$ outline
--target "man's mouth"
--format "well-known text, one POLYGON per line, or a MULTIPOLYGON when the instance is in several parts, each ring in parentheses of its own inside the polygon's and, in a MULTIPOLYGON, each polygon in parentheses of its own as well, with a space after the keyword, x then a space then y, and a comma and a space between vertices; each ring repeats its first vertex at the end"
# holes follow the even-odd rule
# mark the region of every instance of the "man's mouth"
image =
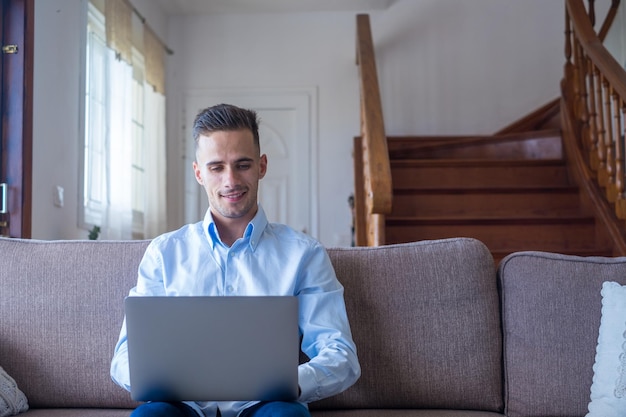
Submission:
POLYGON ((230 201, 237 201, 241 199, 245 194, 246 193, 242 191, 242 192, 233 193, 225 194, 221 194, 222 198, 226 199, 230 201))

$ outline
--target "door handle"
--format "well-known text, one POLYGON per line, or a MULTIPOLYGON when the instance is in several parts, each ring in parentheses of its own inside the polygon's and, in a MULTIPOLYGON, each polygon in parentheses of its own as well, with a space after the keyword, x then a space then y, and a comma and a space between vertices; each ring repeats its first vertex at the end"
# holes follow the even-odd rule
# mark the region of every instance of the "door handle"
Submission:
POLYGON ((5 214, 8 212, 7 207, 8 207, 7 200, 7 188, 8 188, 6 183, 0 183, 0 214, 5 214))

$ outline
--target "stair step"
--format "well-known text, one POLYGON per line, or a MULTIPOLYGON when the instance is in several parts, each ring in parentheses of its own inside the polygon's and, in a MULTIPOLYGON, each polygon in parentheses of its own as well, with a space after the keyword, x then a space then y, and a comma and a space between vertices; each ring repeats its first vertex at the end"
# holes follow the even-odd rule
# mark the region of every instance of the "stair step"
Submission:
POLYGON ((595 219, 587 213, 588 208, 580 202, 580 189, 570 179, 564 155, 560 129, 531 130, 522 132, 516 123, 516 129, 505 129, 504 133, 488 136, 440 136, 389 137, 387 142, 391 160, 392 182, 394 188, 393 211, 386 219, 385 235, 387 244, 465 236, 476 238, 487 245, 496 263, 512 252, 533 250, 585 256, 612 256, 611 240, 598 229, 595 219))
POLYGON ((512 252, 520 249, 559 252, 567 250, 597 250, 595 239, 595 220, 590 217, 563 217, 554 218, 490 218, 478 219, 444 218, 437 219, 427 218, 389 218, 386 222, 386 239, 388 243, 398 243, 419 240, 426 240, 465 236, 475 238, 482 241, 494 252, 512 252))
POLYGON ((463 216, 471 214, 476 217, 497 216, 512 216, 523 215, 540 217, 579 214, 579 196, 577 187, 537 187, 513 189, 509 188, 437 189, 402 189, 394 190, 393 205, 393 210, 389 217, 418 215, 422 217, 441 216, 463 216))
POLYGON ((485 158, 496 159, 503 158, 550 159, 563 158, 563 148, 560 130, 550 129, 551 130, 534 131, 510 134, 484 136, 418 137, 391 137, 387 138, 388 147, 391 159, 444 158, 458 158, 462 159, 485 158))
POLYGON ((479 185, 483 187, 504 187, 509 188, 513 186, 527 187, 546 186, 553 187, 570 185, 567 169, 562 159, 532 160, 505 159, 496 161, 482 160, 456 160, 452 159, 432 160, 421 160, 397 160, 391 162, 392 180, 395 189, 419 188, 446 188, 475 187, 479 185))

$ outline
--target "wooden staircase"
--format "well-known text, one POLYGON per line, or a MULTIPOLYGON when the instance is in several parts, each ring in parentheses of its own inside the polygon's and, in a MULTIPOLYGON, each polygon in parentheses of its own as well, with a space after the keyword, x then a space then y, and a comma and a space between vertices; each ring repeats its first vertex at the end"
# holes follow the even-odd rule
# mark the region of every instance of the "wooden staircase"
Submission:
POLYGON ((537 250, 589 256, 594 255, 610 256, 612 248, 609 240, 600 232, 594 217, 581 203, 579 190, 570 176, 564 156, 560 130, 549 128, 518 133, 478 137, 390 137, 387 141, 390 156, 393 191, 392 211, 385 219, 386 244, 461 236, 477 238, 486 244, 492 253, 496 262, 511 252, 523 250, 537 250))
POLYGON ((596 32, 594 2, 589 0, 586 8, 582 0, 565 0, 565 64, 560 97, 491 136, 451 137, 386 137, 370 23, 367 15, 357 15, 357 64, 359 68, 360 91, 361 135, 354 139, 354 241, 357 246, 375 246, 412 241, 464 236, 478 238, 490 248, 496 262, 513 251, 534 250, 580 255, 626 256, 626 147, 624 143, 626 106, 626 72, 601 44, 619 9, 620 0, 613 0, 601 27, 596 32))

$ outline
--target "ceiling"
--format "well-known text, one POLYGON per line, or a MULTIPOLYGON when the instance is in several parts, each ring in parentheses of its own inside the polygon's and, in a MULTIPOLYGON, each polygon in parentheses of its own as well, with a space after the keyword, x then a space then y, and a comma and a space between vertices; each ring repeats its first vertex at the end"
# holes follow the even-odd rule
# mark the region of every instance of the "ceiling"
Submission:
POLYGON ((339 11, 360 11, 382 10, 387 8, 396 0, 158 0, 164 12, 169 15, 191 15, 225 13, 267 13, 339 11))

